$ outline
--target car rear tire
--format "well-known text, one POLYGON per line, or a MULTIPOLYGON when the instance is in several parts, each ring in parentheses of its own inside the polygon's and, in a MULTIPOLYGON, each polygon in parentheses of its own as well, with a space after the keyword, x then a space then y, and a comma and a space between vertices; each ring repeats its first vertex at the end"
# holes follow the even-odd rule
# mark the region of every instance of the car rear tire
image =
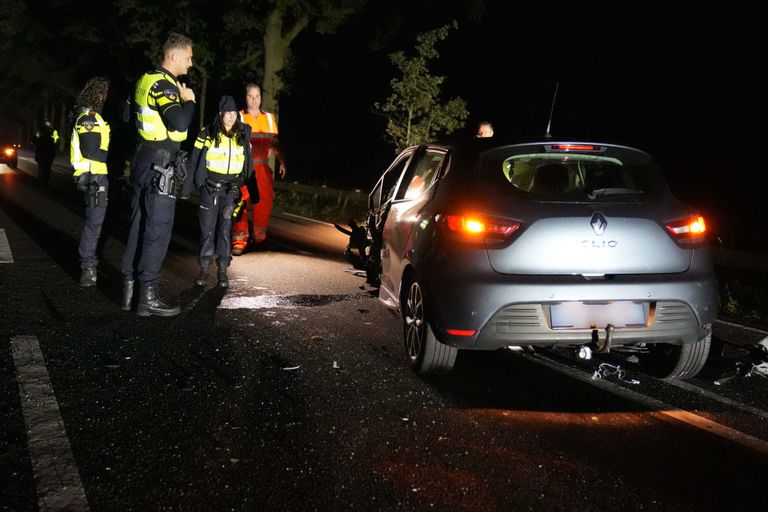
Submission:
POLYGON ((418 280, 407 283, 407 290, 404 298, 402 312, 405 347, 409 365, 418 375, 426 375, 442 373, 446 373, 452 370, 456 360, 458 349, 444 344, 437 340, 429 324, 428 313, 424 299, 424 291, 418 280))
POLYGON ((657 344, 651 345, 650 353, 646 355, 645 365, 651 374, 664 380, 685 380, 695 377, 703 368, 706 363, 711 348, 711 332, 696 343, 681 345, 657 344))

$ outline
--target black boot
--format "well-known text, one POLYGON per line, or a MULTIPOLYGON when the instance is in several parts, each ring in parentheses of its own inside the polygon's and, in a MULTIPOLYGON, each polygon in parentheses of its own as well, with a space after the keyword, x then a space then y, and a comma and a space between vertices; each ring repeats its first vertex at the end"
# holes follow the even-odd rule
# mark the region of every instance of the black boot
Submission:
POLYGON ((169 306, 162 301, 157 294, 157 290, 156 285, 148 285, 141 288, 137 310, 138 316, 149 316, 153 315, 166 317, 178 315, 181 311, 180 306, 169 306))
POLYGON ((82 271, 79 283, 80 287, 92 287, 96 285, 97 279, 97 274, 95 266, 91 266, 82 269, 82 271))
POLYGON ((195 285, 198 286, 204 286, 207 284, 209 272, 209 267, 205 266, 207 267, 201 267, 200 271, 196 280, 195 281, 195 285))
POLYGON ((134 280, 123 279, 122 302, 121 309, 125 311, 130 311, 133 297, 134 289, 134 280))
POLYGON ((227 267, 218 267, 218 286, 221 288, 229 288, 229 282, 227 274, 227 267))

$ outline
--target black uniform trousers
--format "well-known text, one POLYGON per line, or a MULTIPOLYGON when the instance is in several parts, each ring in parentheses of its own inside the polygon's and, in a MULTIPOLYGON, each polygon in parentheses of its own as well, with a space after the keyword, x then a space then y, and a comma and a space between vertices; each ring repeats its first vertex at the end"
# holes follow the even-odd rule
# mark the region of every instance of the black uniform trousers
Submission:
MULTIPOLYGON (((103 207, 93 207, 87 206, 89 203, 89 197, 88 192, 84 192, 84 200, 86 205, 85 212, 85 223, 81 233, 79 248, 79 254, 81 269, 91 268, 97 264, 96 252, 99 239, 106 214, 107 208, 105 204, 103 207)), ((107 175, 93 175, 91 179, 100 187, 104 187, 108 191, 109 184, 107 175)))
POLYGON ((171 236, 175 213, 176 199, 159 193, 155 184, 156 173, 150 168, 153 163, 163 166, 166 162, 163 153, 141 145, 135 154, 132 165, 133 190, 131 208, 131 223, 122 264, 122 277, 127 280, 137 279, 141 286, 153 286, 159 281, 161 267, 166 255, 171 236))
POLYGON ((232 215, 235 208, 233 194, 239 192, 237 186, 224 183, 218 189, 209 183, 200 188, 200 202, 198 212, 201 235, 199 260, 201 267, 207 268, 210 264, 215 254, 218 268, 226 268, 232 260, 231 251, 231 235, 232 215))

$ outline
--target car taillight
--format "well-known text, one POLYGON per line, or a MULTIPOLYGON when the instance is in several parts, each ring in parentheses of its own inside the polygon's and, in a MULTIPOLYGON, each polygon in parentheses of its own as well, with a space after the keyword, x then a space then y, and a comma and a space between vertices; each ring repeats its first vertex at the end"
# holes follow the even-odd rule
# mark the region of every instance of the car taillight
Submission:
POLYGON ((5 155, 9 157, 14 155, 15 151, 15 149, 14 149, 10 147, 4 149, 3 151, 5 155))
POLYGON ((477 331, 475 330, 471 330, 451 329, 447 329, 447 332, 449 335, 466 337, 475 335, 477 331))
POLYGON ((665 227, 676 240, 683 243, 692 243, 704 240, 706 231, 706 224, 704 218, 697 214, 688 217, 667 223, 665 227))
POLYGON ((471 238, 501 241, 505 240, 520 228, 520 223, 515 221, 495 219, 478 215, 444 215, 445 224, 451 232, 471 238))

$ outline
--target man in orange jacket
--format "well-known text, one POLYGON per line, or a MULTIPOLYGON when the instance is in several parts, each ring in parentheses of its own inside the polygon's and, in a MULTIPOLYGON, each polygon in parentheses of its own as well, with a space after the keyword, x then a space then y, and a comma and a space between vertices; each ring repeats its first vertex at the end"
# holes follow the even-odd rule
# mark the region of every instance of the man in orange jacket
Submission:
POLYGON ((254 172, 259 194, 259 201, 252 205, 246 184, 241 187, 242 197, 246 202, 245 210, 241 218, 232 224, 232 255, 239 256, 244 252, 250 238, 253 244, 262 243, 266 238, 266 233, 273 204, 274 195, 272 170, 269 166, 270 151, 273 151, 279 162, 279 175, 284 178, 287 172, 283 156, 278 144, 278 128, 274 114, 261 110, 261 87, 254 83, 249 83, 246 87, 246 109, 240 112, 241 120, 251 127, 250 142, 254 165, 254 172), (253 232, 249 231, 247 211, 252 209, 253 215, 253 232))

